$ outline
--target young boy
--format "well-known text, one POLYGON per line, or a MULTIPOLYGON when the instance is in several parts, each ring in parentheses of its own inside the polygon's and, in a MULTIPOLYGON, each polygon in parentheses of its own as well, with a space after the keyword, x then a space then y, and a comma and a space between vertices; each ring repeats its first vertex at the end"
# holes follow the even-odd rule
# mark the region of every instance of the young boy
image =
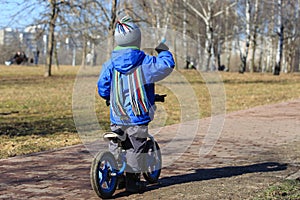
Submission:
MULTIPOLYGON (((112 53, 111 59, 104 64, 98 82, 98 94, 110 104, 110 110, 111 130, 116 133, 122 136, 126 136, 126 155, 128 168, 126 170, 126 190, 130 192, 137 192, 142 189, 143 185, 139 176, 142 169, 142 153, 146 143, 148 132, 148 123, 153 119, 155 107, 155 92, 154 83, 163 79, 171 73, 175 64, 172 54, 168 51, 168 47, 162 43, 155 49, 158 53, 158 57, 147 55, 140 50, 141 42, 141 32, 138 26, 127 16, 117 22, 114 37, 117 46, 112 53)), ((114 155, 117 148, 117 144, 111 142, 109 148, 114 155)))

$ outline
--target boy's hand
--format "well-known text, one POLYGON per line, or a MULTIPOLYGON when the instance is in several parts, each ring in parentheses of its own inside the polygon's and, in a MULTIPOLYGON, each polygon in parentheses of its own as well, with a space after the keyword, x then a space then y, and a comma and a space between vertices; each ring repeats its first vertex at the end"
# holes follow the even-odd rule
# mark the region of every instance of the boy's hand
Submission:
POLYGON ((110 106, 110 100, 106 100, 106 106, 110 106))
POLYGON ((157 53, 159 53, 163 51, 168 51, 169 50, 168 46, 163 43, 160 43, 155 49, 157 53))

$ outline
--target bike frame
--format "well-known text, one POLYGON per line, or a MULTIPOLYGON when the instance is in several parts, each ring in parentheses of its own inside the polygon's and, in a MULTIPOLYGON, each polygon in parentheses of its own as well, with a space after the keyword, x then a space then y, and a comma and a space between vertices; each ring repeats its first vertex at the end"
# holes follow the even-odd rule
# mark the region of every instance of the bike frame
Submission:
MULTIPOLYGON (((127 164, 126 159, 126 155, 122 152, 126 151, 122 148, 122 145, 120 141, 118 143, 118 156, 120 156, 122 164, 121 169, 116 172, 111 173, 111 176, 118 176, 122 175, 125 171, 127 164)), ((150 134, 148 134, 148 138, 153 142, 154 145, 155 143, 154 137, 150 134)), ((157 152, 157 148, 155 144, 154 147, 154 151, 156 159, 158 158, 157 152)))

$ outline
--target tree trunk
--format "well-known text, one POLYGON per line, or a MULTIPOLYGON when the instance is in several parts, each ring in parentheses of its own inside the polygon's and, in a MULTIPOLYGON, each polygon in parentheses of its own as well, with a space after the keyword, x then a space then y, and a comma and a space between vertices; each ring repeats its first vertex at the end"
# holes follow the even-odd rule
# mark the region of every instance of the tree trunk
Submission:
POLYGON ((256 0, 255 3, 255 9, 253 22, 255 23, 254 28, 252 44, 252 53, 251 62, 249 70, 252 74, 255 70, 256 72, 255 65, 255 57, 257 45, 257 36, 259 27, 258 24, 258 15, 259 13, 258 0, 256 0))
POLYGON ((251 18, 250 20, 251 13, 250 0, 246 0, 246 43, 245 47, 244 52, 241 57, 241 62, 242 62, 240 70, 240 73, 244 73, 246 70, 247 60, 249 49, 251 36, 250 33, 250 26, 251 18))
POLYGON ((113 0, 112 3, 111 14, 111 18, 110 16, 111 20, 109 26, 109 34, 108 39, 107 58, 109 58, 111 54, 112 49, 113 51, 114 43, 114 36, 115 26, 117 15, 117 0, 113 0))
POLYGON ((87 37, 86 36, 82 36, 84 37, 83 40, 83 45, 82 54, 82 58, 81 67, 84 68, 86 67, 86 62, 87 48, 87 37))
POLYGON ((292 39, 290 36, 287 41, 286 50, 287 51, 286 56, 286 64, 283 68, 283 70, 286 74, 287 73, 291 71, 292 59, 292 54, 293 50, 292 39))
POLYGON ((284 27, 282 21, 282 1, 280 0, 278 0, 278 28, 277 33, 279 37, 278 41, 278 45, 276 57, 276 62, 273 74, 276 75, 280 75, 281 68, 282 62, 283 47, 284 35, 284 27))
POLYGON ((261 35, 261 47, 259 57, 258 70, 257 68, 258 72, 265 72, 265 63, 264 65, 263 60, 264 54, 266 57, 266 53, 265 55, 264 53, 265 47, 265 43, 263 35, 261 35))
POLYGON ((203 64, 202 61, 200 64, 200 61, 202 57, 202 49, 201 44, 200 33, 198 33, 197 36, 197 46, 198 60, 197 58, 195 65, 196 63, 196 69, 199 70, 200 70, 200 66, 204 65, 203 64))
POLYGON ((72 54, 72 66, 76 66, 76 49, 77 48, 73 47, 72 54))
MULTIPOLYGON (((293 23, 292 25, 292 29, 290 33, 290 36, 288 36, 288 43, 286 48, 285 48, 287 52, 286 58, 287 62, 286 63, 285 70, 282 71, 285 71, 287 73, 293 72, 294 70, 295 61, 296 55, 296 49, 297 41, 296 43, 297 37, 297 31, 298 25, 297 23, 293 23)), ((295 22, 298 22, 299 18, 299 6, 300 0, 297 0, 295 3, 294 15, 294 19, 291 19, 295 22)))
POLYGON ((206 20, 206 40, 205 47, 208 57, 207 55, 207 59, 204 71, 208 71, 209 67, 212 71, 213 69, 214 68, 210 66, 214 64, 212 63, 211 65, 211 61, 213 54, 213 31, 211 19, 212 15, 211 8, 209 4, 208 5, 208 12, 206 20))
POLYGON ((217 62, 218 66, 217 64, 218 69, 221 69, 221 60, 222 48, 221 41, 219 40, 217 48, 217 62))
POLYGON ((226 59, 225 69, 223 70, 228 71, 230 70, 230 61, 231 57, 232 45, 233 41, 232 43, 230 42, 229 41, 228 25, 229 21, 229 9, 227 6, 226 11, 226 16, 225 33, 225 43, 224 41, 225 45, 226 59))
POLYGON ((284 27, 282 26, 281 25, 280 29, 278 45, 276 57, 276 62, 274 72, 273 74, 276 75, 280 75, 281 68, 282 62, 283 46, 284 37, 283 33, 284 27))
POLYGON ((275 27, 275 14, 276 6, 274 2, 272 5, 272 8, 270 12, 271 18, 270 23, 268 23, 268 33, 266 36, 266 48, 265 48, 267 52, 266 58, 265 72, 273 72, 274 58, 274 39, 273 34, 275 27))
POLYGON ((257 28, 256 26, 254 31, 252 45, 253 43, 252 50, 252 54, 250 67, 249 69, 250 73, 252 73, 256 70, 255 67, 255 58, 257 43, 257 32, 258 26, 257 28))
POLYGON ((53 49, 54 51, 54 55, 56 67, 57 70, 59 70, 59 61, 58 54, 57 43, 55 39, 54 41, 54 45, 53 49))
MULTIPOLYGON (((188 56, 187 53, 188 55, 187 51, 188 53, 187 46, 186 30, 187 20, 187 15, 186 11, 187 13, 186 9, 187 10, 185 6, 184 5, 183 16, 183 33, 182 31, 183 37, 183 52, 184 60, 186 63, 186 67, 188 70, 188 62, 189 64, 190 60, 188 60, 188 56)), ((186 2, 186 0, 182 0, 184 1, 185 4, 186 2)))
POLYGON ((54 44, 54 38, 55 26, 56 20, 58 16, 58 13, 57 9, 56 0, 52 0, 50 1, 51 5, 51 9, 52 9, 50 22, 49 25, 49 33, 47 45, 47 56, 45 68, 45 72, 44 76, 47 77, 51 76, 52 75, 51 73, 52 59, 54 44))

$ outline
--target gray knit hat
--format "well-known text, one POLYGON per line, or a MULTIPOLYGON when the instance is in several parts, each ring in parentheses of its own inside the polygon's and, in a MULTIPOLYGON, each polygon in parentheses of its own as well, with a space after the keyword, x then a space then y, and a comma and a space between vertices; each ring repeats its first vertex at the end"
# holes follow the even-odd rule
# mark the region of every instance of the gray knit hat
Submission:
POLYGON ((126 16, 121 19, 122 20, 117 21, 116 27, 114 35, 115 40, 117 45, 122 46, 135 46, 139 48, 140 48, 141 44, 141 32, 138 26, 134 23, 133 23, 131 18, 127 16, 126 16))

